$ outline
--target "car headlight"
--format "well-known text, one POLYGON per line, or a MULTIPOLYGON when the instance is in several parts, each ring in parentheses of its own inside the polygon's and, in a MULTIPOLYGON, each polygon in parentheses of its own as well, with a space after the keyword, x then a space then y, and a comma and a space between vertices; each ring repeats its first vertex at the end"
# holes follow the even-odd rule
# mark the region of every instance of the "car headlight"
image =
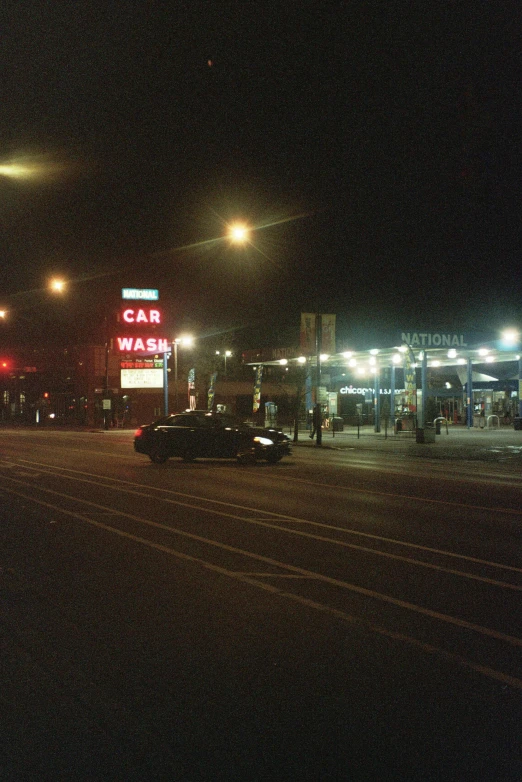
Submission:
POLYGON ((273 441, 267 438, 259 436, 254 437, 254 442, 264 446, 270 446, 274 445, 273 441))

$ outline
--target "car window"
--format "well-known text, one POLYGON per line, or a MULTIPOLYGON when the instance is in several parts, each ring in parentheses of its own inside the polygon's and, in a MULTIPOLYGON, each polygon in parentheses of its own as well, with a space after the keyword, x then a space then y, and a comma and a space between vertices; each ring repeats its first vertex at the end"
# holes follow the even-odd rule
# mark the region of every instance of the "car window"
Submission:
POLYGON ((174 416, 175 421, 172 425, 178 426, 191 427, 197 427, 201 426, 201 420, 198 416, 184 415, 174 416))
POLYGON ((174 416, 169 416, 158 419, 154 422, 154 426, 159 427, 157 426, 162 426, 173 425, 172 420, 174 416))

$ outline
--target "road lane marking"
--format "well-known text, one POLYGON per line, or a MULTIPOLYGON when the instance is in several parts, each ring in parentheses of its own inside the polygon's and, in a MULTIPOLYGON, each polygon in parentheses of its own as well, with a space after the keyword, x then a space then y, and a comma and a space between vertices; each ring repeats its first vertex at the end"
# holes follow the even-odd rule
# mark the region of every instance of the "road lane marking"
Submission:
MULTIPOLYGON (((270 523, 261 519, 238 516, 228 513, 183 502, 166 497, 163 502, 206 512, 254 525, 283 532, 300 537, 311 539, 393 560, 400 561, 420 567, 516 591, 522 591, 522 586, 427 562, 355 544, 270 523)), ((351 534, 422 551, 513 572, 522 573, 522 568, 488 561, 440 550, 361 532, 289 516, 273 513, 275 519, 313 526, 346 534, 351 534)), ((255 509, 217 500, 212 500, 169 490, 162 490, 162 492, 222 506, 255 512, 255 509)), ((111 486, 74 475, 65 477, 78 482, 96 485, 106 488, 119 490, 119 486, 111 486)), ((125 488, 127 493, 148 498, 153 497, 157 499, 156 495, 125 488)), ((107 478, 106 480, 120 483, 120 479, 107 478)), ((89 473, 78 473, 82 475, 93 475, 89 473)), ((68 468, 57 468, 61 470, 68 470, 68 468)), ((129 482, 121 481, 127 486, 129 482)), ((53 477, 57 474, 49 472, 53 477)))
MULTIPOLYGON (((464 657, 397 631, 393 631, 364 619, 327 605, 292 593, 283 592, 278 588, 250 576, 218 566, 203 559, 186 554, 170 547, 108 525, 76 512, 67 510, 42 500, 38 500, 23 493, 8 489, 10 493, 23 498, 32 500, 38 504, 72 517, 103 530, 185 561, 193 563, 211 571, 253 586, 299 604, 335 617, 345 622, 363 627, 369 631, 387 638, 405 643, 487 677, 518 690, 522 692, 522 680, 492 668, 475 662, 464 657)), ((222 548, 262 561, 269 562, 285 569, 300 571, 301 569, 246 552, 212 541, 169 528, 164 525, 127 514, 120 514, 151 526, 157 527, 222 548)), ((467 629, 474 629, 492 637, 522 646, 522 640, 503 635, 487 628, 483 628, 452 617, 447 617, 428 611, 428 615, 435 618, 450 620, 452 624, 456 624, 467 629)), ((311 573, 315 578, 332 583, 344 584, 328 577, 311 573)), ((354 586, 355 591, 372 595, 369 591, 354 586)), ((93 502, 81 501, 86 504, 97 506, 93 502)), ((388 602, 403 603, 390 598, 388 602)), ((51 493, 60 496, 59 492, 47 490, 51 493)), ((351 589, 353 585, 343 584, 351 589)), ((419 609, 423 614, 426 609, 419 609)), ((309 572, 301 571, 304 575, 309 572)))
MULTIPOLYGON (((459 628, 471 630, 481 635, 499 640, 514 646, 522 648, 522 638, 515 637, 477 624, 472 622, 445 614, 387 595, 328 576, 251 552, 223 543, 135 515, 120 511, 118 515, 124 518, 191 540, 231 553, 261 562, 297 574, 315 579, 332 586, 336 586, 347 590, 427 617, 436 619, 459 628)), ((102 523, 72 511, 66 511, 59 507, 9 488, 5 490, 45 506, 81 518, 96 526, 105 527, 102 523)), ((106 510, 106 506, 49 489, 42 488, 43 492, 99 510, 106 510)), ((115 528, 106 527, 111 531, 115 528)))
MULTIPOLYGON (((415 501, 425 504, 434 504, 471 510, 478 510, 493 513, 501 513, 518 516, 522 516, 522 509, 484 506, 469 504, 453 501, 422 497, 414 495, 401 494, 354 487, 306 480, 292 477, 288 478, 278 473, 277 478, 286 482, 303 483, 314 487, 341 490, 348 493, 366 494, 400 500, 415 501)), ((59 467, 21 458, 19 462, 25 462, 42 467, 61 470, 87 476, 120 482, 124 484, 134 486, 136 482, 116 478, 112 478, 69 468, 59 467)), ((159 487, 157 491, 170 491, 159 487)), ((175 492, 183 496, 193 496, 191 495, 184 495, 180 492, 175 492)), ((137 485, 149 487, 142 484, 137 485)), ((217 499, 212 501, 218 503, 217 499)))
MULTIPOLYGON (((494 562, 443 550, 351 529, 316 522, 306 519, 269 511, 270 518, 308 525, 374 540, 380 541, 453 558, 465 561, 518 573, 522 573, 522 568, 510 565, 494 562)), ((73 473, 73 476, 64 476, 72 480, 103 486, 107 488, 118 488, 76 477, 80 475, 121 484, 126 487, 135 487, 144 488, 153 493, 147 493, 139 492, 134 488, 126 490, 140 496, 158 498, 158 493, 169 494, 225 507, 257 513, 267 514, 267 511, 216 499, 212 499, 159 487, 151 487, 146 484, 140 484, 122 479, 109 477, 62 467, 56 467, 37 462, 28 462, 47 468, 50 474, 58 477, 59 473, 51 473, 51 469, 73 473)), ((457 504, 461 507, 474 507, 461 504, 457 504)), ((486 510, 493 512, 494 508, 486 508, 486 510)), ((320 484, 325 487, 329 484, 320 484)), ((179 501, 179 505, 185 505, 179 501)))

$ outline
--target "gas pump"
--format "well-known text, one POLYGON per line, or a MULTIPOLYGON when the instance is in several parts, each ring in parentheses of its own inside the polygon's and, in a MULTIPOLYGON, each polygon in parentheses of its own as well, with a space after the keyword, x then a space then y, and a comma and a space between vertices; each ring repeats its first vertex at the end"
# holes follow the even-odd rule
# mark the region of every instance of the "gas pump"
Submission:
POLYGON ((277 405, 272 402, 265 402, 265 427, 273 427, 277 426, 277 405))

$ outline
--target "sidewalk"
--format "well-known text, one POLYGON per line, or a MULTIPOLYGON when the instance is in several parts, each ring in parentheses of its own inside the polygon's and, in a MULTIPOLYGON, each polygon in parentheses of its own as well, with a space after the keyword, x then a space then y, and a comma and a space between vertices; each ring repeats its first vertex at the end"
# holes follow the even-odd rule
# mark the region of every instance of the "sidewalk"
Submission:
MULTIPOLYGON (((327 428, 322 431, 322 448, 345 450, 346 449, 376 450, 392 453, 398 453, 433 459, 461 459, 487 461, 503 461, 518 462, 522 469, 522 431, 515 431, 512 426, 498 429, 488 429, 468 428, 461 426, 448 426, 448 434, 444 425, 440 435, 436 435, 435 443, 421 444, 416 442, 415 431, 404 431, 396 434, 392 429, 385 433, 384 426, 380 433, 375 433, 372 426, 360 427, 358 434, 357 427, 344 427, 343 432, 333 432, 327 428)), ((310 440, 309 430, 299 429, 299 441, 293 446, 302 447, 317 447, 316 439, 310 440)), ((285 427, 285 433, 289 434, 289 430, 285 427)), ((293 437, 293 428, 289 435, 293 437)))

